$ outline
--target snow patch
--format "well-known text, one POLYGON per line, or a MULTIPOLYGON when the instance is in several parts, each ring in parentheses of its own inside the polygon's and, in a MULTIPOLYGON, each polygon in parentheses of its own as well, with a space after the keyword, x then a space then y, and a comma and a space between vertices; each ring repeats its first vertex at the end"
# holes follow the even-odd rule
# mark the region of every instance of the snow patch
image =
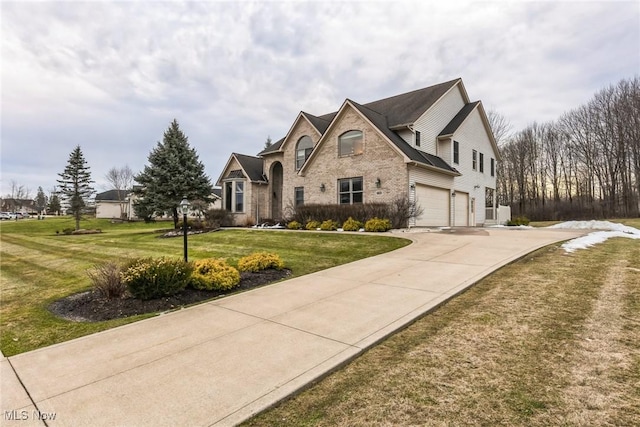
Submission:
POLYGON ((553 225, 547 228, 564 229, 598 230, 587 235, 568 241, 561 246, 567 252, 573 252, 578 249, 586 249, 596 244, 605 242, 608 238, 621 237, 635 239, 640 239, 640 230, 633 227, 607 221, 598 221, 592 220, 590 221, 569 221, 553 225))

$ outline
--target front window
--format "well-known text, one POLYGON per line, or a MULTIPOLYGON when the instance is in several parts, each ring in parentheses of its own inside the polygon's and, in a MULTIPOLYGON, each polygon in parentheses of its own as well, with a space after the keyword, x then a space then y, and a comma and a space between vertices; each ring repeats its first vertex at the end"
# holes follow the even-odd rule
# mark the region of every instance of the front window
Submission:
POLYGON ((243 212, 244 208, 243 201, 244 197, 243 186, 244 188, 243 182, 236 182, 235 185, 235 212, 243 212))
POLYGON ((494 177, 495 175, 495 160, 492 158, 491 157, 490 163, 490 167, 491 177, 494 177))
POLYGON ((338 180, 339 198, 339 204, 359 204, 363 203, 363 177, 356 177, 352 178, 342 179, 338 180))
POLYGON ((420 131, 416 131, 415 134, 415 143, 416 147, 420 147, 421 143, 421 135, 420 131))
POLYGON ((458 141, 454 141, 453 144, 453 161, 455 164, 459 164, 459 145, 458 141))
POLYGON ((473 150, 472 153, 472 168, 475 172, 477 169, 477 154, 478 154, 476 150, 473 150))
POLYGON ((304 205, 304 187, 295 187, 294 192, 295 190, 295 206, 299 206, 304 205))
POLYGON ((339 156, 345 156, 358 155, 363 153, 363 133, 360 131, 353 130, 345 133, 339 137, 339 156))
POLYGON ((479 158, 479 169, 482 174, 484 171, 484 154, 482 153, 480 153, 479 158))
POLYGON ((296 170, 300 170, 303 165, 310 155, 313 149, 313 143, 312 139, 308 136, 303 136, 298 142, 296 150, 296 170))
POLYGON ((233 191, 232 193, 233 183, 231 182, 226 182, 225 185, 225 192, 224 196, 225 200, 225 209, 228 211, 232 211, 233 201, 233 191))

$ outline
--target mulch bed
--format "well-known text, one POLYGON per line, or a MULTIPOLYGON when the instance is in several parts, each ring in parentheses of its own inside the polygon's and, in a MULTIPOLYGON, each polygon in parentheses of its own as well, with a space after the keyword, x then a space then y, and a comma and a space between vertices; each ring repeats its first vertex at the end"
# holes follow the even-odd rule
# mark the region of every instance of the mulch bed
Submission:
POLYGON ((214 298, 258 287, 288 277, 292 272, 287 269, 279 270, 270 269, 254 273, 248 272, 241 273, 241 280, 239 286, 229 291, 209 291, 186 289, 172 296, 149 300, 141 300, 133 298, 115 299, 105 299, 93 290, 75 294, 54 302, 49 306, 49 310, 57 316, 69 320, 80 322, 95 322, 127 317, 141 314, 167 311, 214 298))

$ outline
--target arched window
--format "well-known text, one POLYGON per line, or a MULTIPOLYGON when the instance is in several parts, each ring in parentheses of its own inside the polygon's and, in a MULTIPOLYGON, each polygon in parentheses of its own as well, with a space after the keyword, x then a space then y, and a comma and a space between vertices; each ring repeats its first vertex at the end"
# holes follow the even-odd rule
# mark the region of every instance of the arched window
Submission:
POLYGON ((361 131, 352 130, 342 134, 339 138, 339 156, 346 156, 362 154, 363 152, 363 135, 361 131))
POLYGON ((310 155, 313 149, 313 143, 312 139, 308 136, 304 136, 297 142, 296 153, 296 170, 299 170, 310 155))

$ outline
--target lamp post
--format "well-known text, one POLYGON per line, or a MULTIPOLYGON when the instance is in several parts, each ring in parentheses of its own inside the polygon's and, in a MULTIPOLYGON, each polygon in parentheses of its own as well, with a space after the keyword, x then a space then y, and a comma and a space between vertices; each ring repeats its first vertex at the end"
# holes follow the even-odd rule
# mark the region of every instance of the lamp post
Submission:
POLYGON ((183 225, 184 247, 184 258, 185 262, 188 262, 187 243, 187 218, 188 210, 190 205, 188 201, 185 196, 180 203, 180 207, 183 214, 183 225))

